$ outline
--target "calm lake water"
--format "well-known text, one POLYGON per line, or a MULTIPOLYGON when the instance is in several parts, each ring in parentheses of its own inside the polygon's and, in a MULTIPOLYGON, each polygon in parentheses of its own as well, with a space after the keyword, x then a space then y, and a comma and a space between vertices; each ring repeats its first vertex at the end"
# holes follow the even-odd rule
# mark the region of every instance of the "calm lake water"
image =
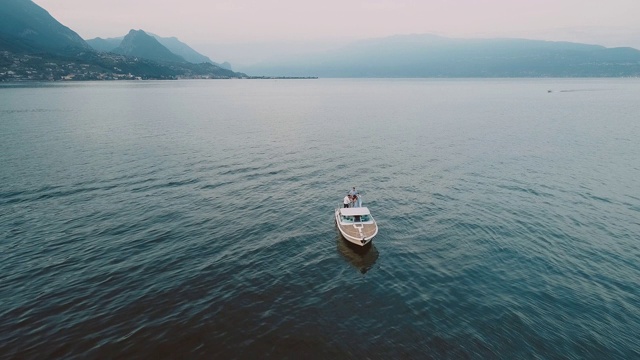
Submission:
POLYGON ((0 84, 0 358, 159 358, 532 359, 639 359, 640 351, 640 79, 383 80, 342 80, 321 79, 15 84, 0 84), (381 228, 371 247, 357 251, 340 238, 332 213, 352 185, 358 188, 381 228))

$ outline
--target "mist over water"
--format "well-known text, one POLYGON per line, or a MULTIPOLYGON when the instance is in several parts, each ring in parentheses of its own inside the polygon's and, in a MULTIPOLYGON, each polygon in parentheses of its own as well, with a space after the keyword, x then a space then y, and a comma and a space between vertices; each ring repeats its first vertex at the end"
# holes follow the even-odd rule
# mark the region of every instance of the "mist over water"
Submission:
POLYGON ((640 82, 635 79, 356 80, 323 79, 290 81, 262 80, 17 84, 0 86, 0 356, 9 358, 170 357, 232 358, 513 358, 628 359, 640 357, 639 244, 640 220, 640 82), (358 188, 381 229, 370 248, 355 249, 341 239, 333 221, 333 211, 351 185, 358 188))

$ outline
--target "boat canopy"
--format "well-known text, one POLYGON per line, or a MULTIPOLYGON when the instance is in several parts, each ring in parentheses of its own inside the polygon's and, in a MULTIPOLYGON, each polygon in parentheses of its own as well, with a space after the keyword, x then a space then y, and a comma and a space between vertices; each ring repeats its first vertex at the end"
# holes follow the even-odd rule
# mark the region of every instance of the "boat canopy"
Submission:
POLYGON ((361 215, 359 216, 366 215, 370 215, 370 210, 366 207, 357 207, 355 208, 340 208, 340 214, 344 216, 352 216, 361 215))

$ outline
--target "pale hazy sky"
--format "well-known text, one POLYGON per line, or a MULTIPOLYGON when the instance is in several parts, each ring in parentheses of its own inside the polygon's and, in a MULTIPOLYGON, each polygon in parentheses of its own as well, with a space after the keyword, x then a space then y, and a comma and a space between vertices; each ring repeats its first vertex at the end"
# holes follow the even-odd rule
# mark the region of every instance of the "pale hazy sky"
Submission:
POLYGON ((271 43, 325 43, 403 34, 430 33, 453 37, 516 37, 576 41, 612 46, 627 46, 640 47, 640 0, 376 0, 328 0, 318 1, 296 0, 183 0, 179 1, 153 0, 33 0, 50 12, 56 19, 77 32, 84 38, 124 36, 130 29, 141 29, 163 36, 174 36, 199 50, 240 49, 242 44, 271 43))

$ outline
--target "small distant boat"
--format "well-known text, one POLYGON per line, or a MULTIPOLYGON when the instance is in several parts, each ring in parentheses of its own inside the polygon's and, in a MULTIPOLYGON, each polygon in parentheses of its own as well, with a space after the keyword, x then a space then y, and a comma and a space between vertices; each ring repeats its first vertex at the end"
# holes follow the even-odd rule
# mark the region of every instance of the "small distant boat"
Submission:
POLYGON ((378 226, 367 207, 354 207, 352 208, 339 208, 335 209, 335 220, 338 228, 343 237, 348 241, 359 246, 364 246, 371 243, 371 240, 375 237, 378 232, 378 226))

